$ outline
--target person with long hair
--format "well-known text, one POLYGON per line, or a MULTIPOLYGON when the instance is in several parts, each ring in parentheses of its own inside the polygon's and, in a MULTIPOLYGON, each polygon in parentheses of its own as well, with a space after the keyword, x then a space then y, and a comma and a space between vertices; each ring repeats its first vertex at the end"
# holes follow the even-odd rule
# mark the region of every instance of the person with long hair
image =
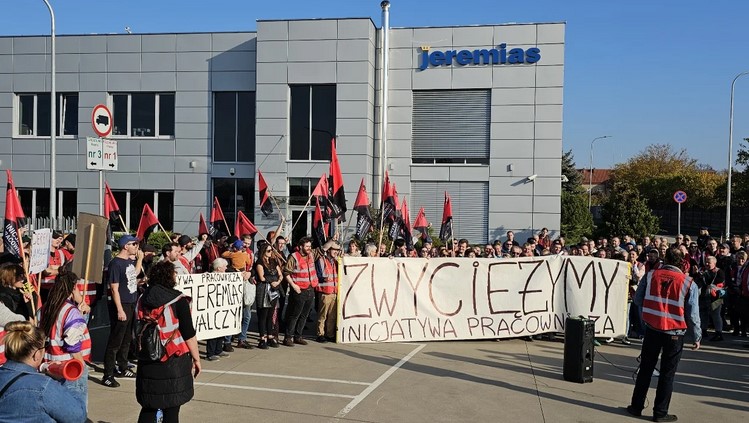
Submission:
POLYGON ((56 280, 49 292, 47 300, 41 311, 40 326, 49 341, 45 351, 44 362, 61 362, 75 359, 81 361, 83 372, 80 378, 73 381, 64 381, 62 385, 67 388, 87 406, 88 390, 88 370, 85 362, 90 361, 91 347, 91 341, 86 321, 76 304, 83 302, 83 295, 77 285, 79 278, 75 273, 63 271, 56 276, 56 280))
POLYGON ((87 420, 85 407, 79 396, 74 395, 57 381, 45 375, 41 374, 37 370, 43 361, 45 352, 45 334, 30 322, 9 322, 5 327, 6 334, 4 339, 5 351, 8 360, 0 369, 0 420, 4 422, 28 422, 51 421, 66 423, 79 423, 87 420))
POLYGON ((278 302, 280 297, 279 288, 281 281, 280 277, 282 273, 280 265, 274 254, 272 245, 266 243, 258 243, 259 253, 255 266, 257 286, 255 303, 258 316, 258 324, 259 338, 258 348, 263 349, 270 347, 277 348, 279 343, 274 336, 273 325, 273 311, 278 306, 278 302))
POLYGON ((26 321, 34 318, 32 310, 32 297, 35 302, 36 297, 23 291, 24 284, 26 280, 25 272, 22 266, 17 264, 5 264, 0 267, 0 301, 13 313, 22 315, 26 321))
POLYGON ((195 328, 192 322, 189 299, 176 289, 176 273, 174 264, 168 261, 162 261, 153 265, 148 274, 148 286, 136 304, 136 315, 139 329, 148 321, 155 321, 165 350, 164 357, 155 361, 147 360, 140 356, 136 381, 136 399, 142 407, 138 423, 155 423, 158 410, 163 411, 163 423, 178 423, 180 407, 191 400, 194 394, 194 379, 201 372, 201 367, 195 328))

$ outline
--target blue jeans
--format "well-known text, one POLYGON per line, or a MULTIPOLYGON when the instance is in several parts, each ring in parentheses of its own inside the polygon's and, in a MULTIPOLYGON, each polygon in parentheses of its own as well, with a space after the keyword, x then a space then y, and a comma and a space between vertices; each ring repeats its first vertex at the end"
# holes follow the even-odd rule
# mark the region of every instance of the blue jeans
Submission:
POLYGON ((83 403, 86 410, 88 410, 87 406, 88 404, 88 376, 89 372, 88 367, 84 364, 82 375, 77 380, 73 381, 63 380, 62 385, 66 388, 77 398, 83 403))
POLYGON ((241 330, 240 334, 238 338, 239 342, 247 341, 247 334, 249 327, 251 319, 251 305, 244 305, 242 313, 242 319, 241 330))

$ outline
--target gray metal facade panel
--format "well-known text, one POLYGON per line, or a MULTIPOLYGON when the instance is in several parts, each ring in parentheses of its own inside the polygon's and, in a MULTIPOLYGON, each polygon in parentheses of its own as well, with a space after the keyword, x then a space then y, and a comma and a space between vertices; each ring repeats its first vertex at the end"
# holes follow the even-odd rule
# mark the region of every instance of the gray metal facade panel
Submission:
POLYGON ((453 233, 456 238, 466 238, 471 243, 485 243, 487 239, 487 223, 489 219, 489 205, 488 184, 484 182, 422 182, 412 182, 412 193, 409 201, 414 211, 418 211, 417 206, 423 206, 427 219, 438 234, 442 218, 445 190, 450 195, 453 215, 453 233))

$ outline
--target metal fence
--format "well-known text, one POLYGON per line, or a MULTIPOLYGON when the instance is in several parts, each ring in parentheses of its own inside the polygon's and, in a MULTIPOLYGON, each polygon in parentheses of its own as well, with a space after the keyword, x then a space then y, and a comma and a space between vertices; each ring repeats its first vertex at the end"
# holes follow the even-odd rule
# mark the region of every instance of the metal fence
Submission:
MULTIPOLYGON (((65 218, 58 219, 56 227, 52 229, 60 230, 65 233, 71 233, 77 231, 77 217, 63 217, 65 218)), ((37 229, 46 228, 50 228, 52 227, 50 223, 51 221, 49 217, 38 217, 34 219, 29 218, 26 226, 29 232, 37 229)))
MULTIPOLYGON (((694 235, 698 234, 700 227, 707 227, 710 234, 716 237, 720 236, 725 233, 726 212, 726 208, 704 209, 683 207, 681 211, 681 232, 685 234, 694 235)), ((660 220, 660 228, 663 233, 672 234, 676 234, 678 230, 678 208, 675 206, 671 208, 653 210, 653 212, 660 220)), ((749 211, 743 208, 732 208, 731 213, 731 233, 749 233, 749 211)))

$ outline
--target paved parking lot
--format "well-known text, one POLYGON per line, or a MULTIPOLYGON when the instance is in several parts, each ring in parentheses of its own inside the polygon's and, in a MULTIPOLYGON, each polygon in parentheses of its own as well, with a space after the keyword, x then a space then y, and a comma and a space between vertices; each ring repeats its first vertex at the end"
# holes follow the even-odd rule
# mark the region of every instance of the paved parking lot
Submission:
MULTIPOLYGON (((450 422, 461 421, 484 422, 617 422, 638 420, 625 415, 622 407, 628 404, 633 385, 632 374, 636 367, 640 344, 628 346, 614 343, 600 347, 596 358, 594 383, 585 384, 570 383, 562 380, 563 346, 562 342, 508 340, 510 341, 440 342, 421 344, 361 344, 357 345, 323 344, 312 342, 308 345, 265 350, 238 350, 217 362, 203 362, 204 373, 198 378, 195 398, 181 409, 183 422, 295 421, 314 422, 348 421, 365 422, 450 422)), ((707 421, 736 420, 749 410, 749 370, 747 340, 731 339, 719 345, 707 345, 698 352, 685 352, 677 378, 671 412, 679 415, 681 421, 707 421)), ((117 389, 106 388, 94 383, 101 375, 93 372, 90 384, 89 417, 96 422, 131 422, 136 420, 139 408, 134 395, 134 380, 119 379, 123 385, 117 389)))

